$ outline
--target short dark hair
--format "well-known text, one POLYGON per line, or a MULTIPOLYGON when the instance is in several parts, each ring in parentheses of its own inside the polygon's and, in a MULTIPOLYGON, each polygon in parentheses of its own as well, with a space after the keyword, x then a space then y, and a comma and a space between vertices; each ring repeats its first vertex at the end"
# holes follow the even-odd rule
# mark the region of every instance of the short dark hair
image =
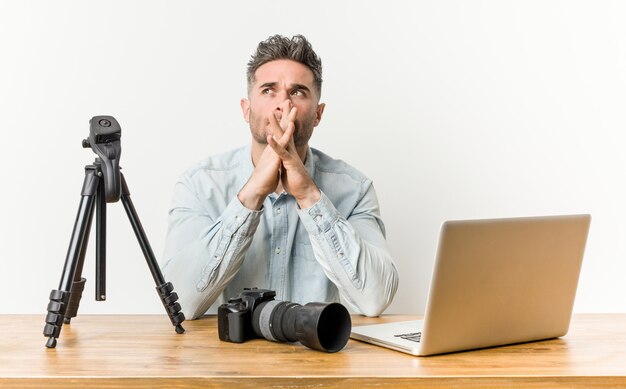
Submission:
POLYGON ((308 40, 303 35, 296 35, 290 38, 279 35, 273 35, 258 44, 256 51, 252 56, 247 65, 247 76, 248 88, 249 90, 255 79, 255 73, 258 68, 264 64, 275 60, 286 59, 298 62, 308 67, 312 72, 314 76, 314 84, 317 89, 318 95, 321 95, 322 77, 322 65, 321 60, 314 51, 308 40))

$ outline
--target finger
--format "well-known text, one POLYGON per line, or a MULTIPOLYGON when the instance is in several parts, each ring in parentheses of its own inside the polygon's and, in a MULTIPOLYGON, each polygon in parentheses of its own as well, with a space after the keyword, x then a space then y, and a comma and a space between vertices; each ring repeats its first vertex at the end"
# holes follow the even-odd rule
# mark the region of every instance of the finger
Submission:
POLYGON ((268 144, 280 159, 283 160, 290 158, 290 155, 286 149, 286 148, 279 144, 275 138, 271 136, 268 136, 267 139, 268 144))
POLYGON ((297 109, 296 107, 292 107, 289 112, 288 118, 290 122, 294 122, 295 124, 296 113, 297 115, 297 109))
POLYGON ((274 136, 278 139, 282 138, 283 134, 284 134, 284 130, 280 125, 278 122, 277 118, 272 114, 267 117, 268 123, 268 134, 272 134, 274 136))
POLYGON ((292 109, 292 105, 290 100, 285 100, 281 105, 281 115, 280 126, 284 129, 286 129, 288 124, 289 120, 294 120, 289 118, 292 109))
POLYGON ((293 106, 289 113, 288 118, 288 124, 285 130, 285 132, 281 138, 281 141, 286 142, 283 144, 286 144, 293 140, 293 135, 295 131, 295 120, 297 113, 297 108, 293 106))
POLYGON ((279 142, 282 146, 286 148, 293 140, 293 136, 295 129, 295 123, 290 121, 282 137, 279 138, 279 142))
POLYGON ((287 128, 285 129, 280 128, 275 118, 273 120, 270 116, 269 120, 274 123, 271 126, 273 130, 271 134, 276 142, 282 146, 283 148, 288 149, 289 145, 293 143, 293 134, 295 130, 295 124, 292 120, 287 124, 287 128))
POLYGON ((276 139, 280 144, 284 146, 288 144, 295 131, 295 118, 297 114, 297 107, 292 107, 289 111, 288 115, 283 115, 281 122, 281 127, 284 132, 281 136, 281 134, 276 134, 276 139), (291 128, 290 132, 288 130, 291 128))

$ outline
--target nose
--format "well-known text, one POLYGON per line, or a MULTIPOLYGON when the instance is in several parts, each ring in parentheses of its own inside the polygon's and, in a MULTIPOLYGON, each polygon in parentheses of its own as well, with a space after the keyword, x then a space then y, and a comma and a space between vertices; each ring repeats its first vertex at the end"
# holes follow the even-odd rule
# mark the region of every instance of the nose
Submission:
POLYGON ((273 114, 277 121, 280 122, 282 117, 282 107, 279 105, 274 109, 273 114))
POLYGON ((277 113, 282 113, 285 109, 288 110, 288 107, 292 105, 291 99, 289 94, 285 93, 285 95, 283 96, 279 96, 281 97, 280 101, 275 108, 274 112, 277 113))

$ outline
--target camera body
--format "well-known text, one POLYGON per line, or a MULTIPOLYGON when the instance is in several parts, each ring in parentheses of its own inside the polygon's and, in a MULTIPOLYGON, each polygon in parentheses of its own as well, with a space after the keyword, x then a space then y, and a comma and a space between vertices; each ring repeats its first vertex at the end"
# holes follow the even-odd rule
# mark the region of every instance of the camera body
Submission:
POLYGON ((264 302, 274 300, 276 295, 275 291, 265 289, 251 288, 246 288, 236 297, 230 298, 228 302, 218 307, 218 331, 220 340, 225 341, 240 343, 257 337, 253 331, 252 318, 255 307, 264 302))

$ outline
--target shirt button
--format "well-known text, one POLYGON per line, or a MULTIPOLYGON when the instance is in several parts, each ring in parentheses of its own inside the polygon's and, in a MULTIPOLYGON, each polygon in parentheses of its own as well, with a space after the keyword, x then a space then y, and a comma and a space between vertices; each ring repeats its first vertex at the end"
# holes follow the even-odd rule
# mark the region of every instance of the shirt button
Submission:
POLYGON ((275 249, 275 252, 277 255, 281 253, 279 252, 281 251, 280 247, 279 247, 275 249))
POLYGON ((277 214, 280 214, 281 212, 281 208, 277 208, 276 211, 277 214))

